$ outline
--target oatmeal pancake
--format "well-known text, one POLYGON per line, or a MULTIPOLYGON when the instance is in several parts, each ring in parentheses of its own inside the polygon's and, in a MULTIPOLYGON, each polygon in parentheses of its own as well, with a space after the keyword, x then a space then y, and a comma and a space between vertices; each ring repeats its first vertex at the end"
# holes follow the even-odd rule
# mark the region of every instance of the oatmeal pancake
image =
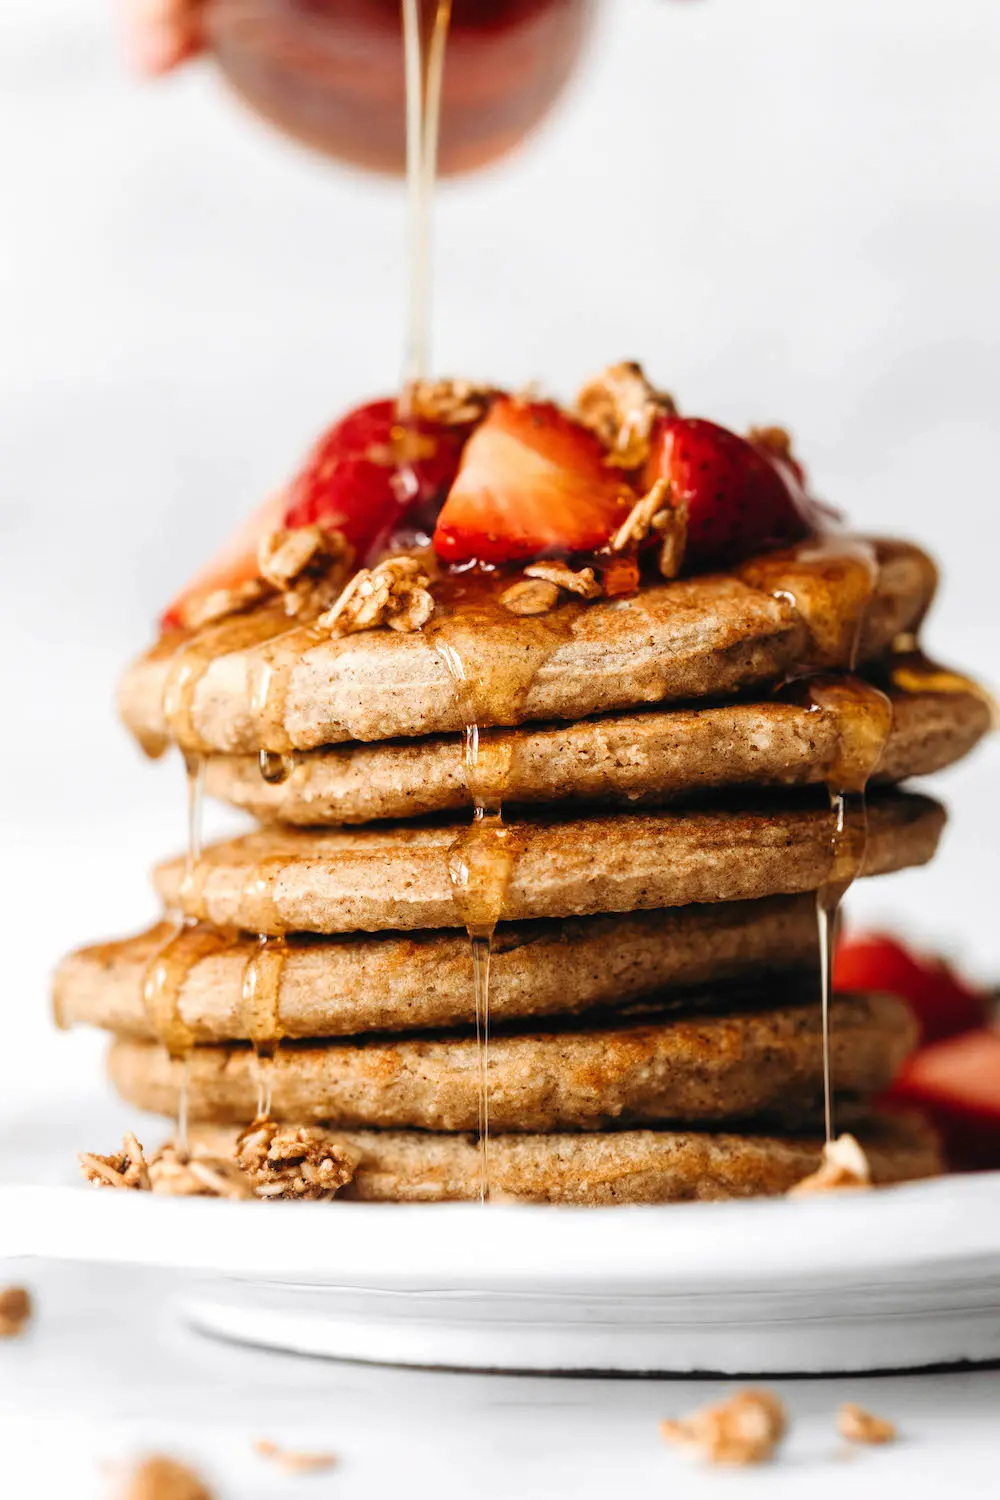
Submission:
MULTIPOLYGON (((696 987, 717 989, 737 980, 779 982, 790 973, 815 970, 817 933, 813 898, 807 895, 750 902, 710 904, 621 915, 501 925, 493 940, 489 1007, 494 1021, 576 1013, 599 1006, 616 1007, 654 993, 677 992, 679 1006, 696 987)), ((290 937, 282 951, 275 1007, 275 1029, 290 1039, 471 1024, 474 1020, 472 952, 464 932, 446 931, 413 934, 359 935, 322 939, 290 937)), ((54 981, 56 1010, 64 1024, 91 1024, 140 1039, 153 1039, 142 994, 150 963, 169 940, 181 943, 185 975, 177 1000, 180 1020, 199 1042, 249 1039, 251 1028, 243 992, 248 963, 260 951, 257 939, 237 933, 206 935, 195 930, 176 939, 174 924, 162 923, 138 936, 82 949, 61 962, 54 981)))
MULTIPOLYGON (((823 784, 844 756, 844 739, 855 721, 802 704, 774 700, 658 710, 489 732, 491 751, 504 767, 504 797, 508 804, 579 799, 636 806, 665 803, 736 786, 772 787, 823 784)), ((286 780, 271 784, 262 777, 257 756, 208 757, 207 791, 263 819, 305 826, 360 823, 458 810, 471 804, 461 735, 338 746, 296 754, 286 780)), ((968 691, 891 692, 892 726, 874 781, 889 784, 938 771, 964 757, 990 728, 990 708, 970 683, 968 691)))
MULTIPOLYGON (((497 1136, 490 1147, 490 1178, 493 1200, 584 1205, 648 1204, 719 1200, 783 1194, 820 1166, 822 1147, 820 1138, 644 1129, 566 1134, 497 1136)), ((336 1200, 411 1202, 476 1201, 480 1195, 481 1161, 476 1137, 466 1134, 446 1135, 415 1131, 361 1131, 331 1133, 331 1141, 345 1143, 362 1155, 352 1181, 336 1200)), ((936 1176, 944 1167, 934 1132, 917 1117, 872 1116, 855 1126, 877 1185, 936 1176)), ((232 1155, 239 1129, 198 1124, 191 1132, 193 1142, 216 1154, 232 1155)))
MULTIPOLYGON (((835 853, 830 812, 827 806, 786 802, 734 811, 652 811, 639 814, 607 813, 572 819, 509 820, 511 872, 498 914, 507 922, 795 894, 818 889, 834 873, 835 853)), ((269 827, 207 848, 186 880, 182 857, 159 866, 155 882, 167 905, 212 925, 263 933, 433 929, 462 923, 449 869, 469 833, 466 822, 373 825, 362 829, 306 830, 269 827)), ((892 791, 870 798, 863 874, 876 875, 923 863, 933 857, 946 816, 939 804, 924 796, 892 791)))
MULTIPOLYGON (((822 1025, 819 1004, 811 1003, 730 1015, 642 1019, 615 1026, 602 1022, 533 1034, 497 1034, 490 1043, 490 1130, 535 1132, 604 1128, 615 1123, 680 1121, 689 1124, 765 1118, 793 1128, 813 1118, 823 1099, 822 1025)), ((276 1120, 464 1132, 476 1128, 480 1098, 479 1056, 474 1036, 466 1034, 284 1044, 274 1058, 272 1115, 276 1120)), ((217 1123, 249 1122, 255 1111, 257 1076, 253 1050, 239 1045, 196 1047, 185 1064, 172 1061, 160 1046, 118 1039, 110 1049, 110 1077, 121 1095, 134 1106, 157 1113, 176 1114, 183 1067, 187 1068, 189 1118, 217 1123)), ((851 995, 836 998, 831 1017, 832 1068, 839 1094, 864 1099, 886 1087, 916 1040, 916 1025, 907 1006, 892 997, 851 995)))
MULTIPOLYGON (((426 627, 406 634, 382 627, 339 637, 290 621, 280 604, 263 605, 192 632, 171 631, 128 670, 120 688, 120 708, 126 723, 149 749, 174 741, 189 751, 237 754, 312 749, 329 744, 459 732, 470 715, 469 694, 456 679, 455 663, 474 665, 474 718, 483 725, 584 717, 653 703, 725 696, 779 680, 813 662, 846 668, 854 652, 854 630, 842 628, 856 606, 851 586, 835 577, 816 590, 816 569, 791 555, 765 559, 762 572, 708 574, 645 586, 636 595, 587 603, 568 597, 547 616, 515 616, 494 603, 466 618, 442 599, 426 627)), ((907 542, 877 542, 878 574, 861 633, 859 660, 873 659, 923 617, 936 587, 936 569, 924 552, 907 542)))

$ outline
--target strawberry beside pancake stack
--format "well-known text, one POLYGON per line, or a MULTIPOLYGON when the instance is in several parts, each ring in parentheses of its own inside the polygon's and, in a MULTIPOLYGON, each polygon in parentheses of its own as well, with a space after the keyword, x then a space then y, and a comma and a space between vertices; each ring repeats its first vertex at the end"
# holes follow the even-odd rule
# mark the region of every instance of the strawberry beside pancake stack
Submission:
POLYGON ((851 536, 810 495, 785 433, 771 428, 744 438, 678 411, 633 365, 615 366, 585 388, 572 409, 453 381, 415 387, 401 413, 391 401, 364 406, 332 427, 303 470, 165 613, 161 640, 127 671, 120 697, 125 721, 148 751, 179 747, 192 782, 261 820, 255 832, 164 862, 155 873, 165 919, 150 932, 72 954, 55 979, 60 1016, 111 1030, 111 1080, 134 1106, 180 1117, 191 1147, 231 1157, 281 1195, 281 1160, 339 1151, 345 1197, 422 1201, 490 1195, 578 1203, 651 1202, 783 1192, 815 1169, 835 1123, 858 1134, 876 1182, 928 1175, 940 1166, 934 1136, 918 1123, 872 1110, 915 1041, 914 1021, 903 1004, 879 993, 831 996, 825 978, 837 907, 850 882, 929 861, 943 829, 943 809, 899 784, 959 760, 989 728, 989 706, 973 683, 926 660, 915 638, 937 587, 934 565, 912 544, 851 536))

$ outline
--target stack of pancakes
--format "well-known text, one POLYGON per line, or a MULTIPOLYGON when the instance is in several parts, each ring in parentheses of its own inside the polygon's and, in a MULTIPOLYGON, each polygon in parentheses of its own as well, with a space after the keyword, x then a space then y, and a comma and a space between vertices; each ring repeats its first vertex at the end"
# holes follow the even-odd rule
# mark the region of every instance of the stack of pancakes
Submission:
MULTIPOLYGON (((383 627, 337 637, 288 620, 278 600, 162 641, 127 672, 120 697, 125 720, 149 750, 176 743, 208 790, 261 820, 254 832, 162 864, 154 877, 168 915, 154 930, 72 954, 56 977, 59 1016, 111 1030, 110 1076, 122 1097, 140 1108, 176 1116, 184 1092, 192 1138, 227 1150, 260 1109, 291 1126, 320 1126, 359 1159, 347 1196, 395 1200, 467 1199, 481 1194, 484 1116, 489 1116, 488 1189, 495 1196, 580 1203, 651 1202, 783 1192, 819 1165, 823 1137, 824 1059, 817 920, 854 876, 885 874, 932 858, 945 820, 938 803, 897 786, 964 756, 988 728, 989 709, 971 682, 925 663, 911 638, 934 596, 935 569, 916 547, 878 542, 875 587, 859 591, 852 557, 793 550, 760 569, 655 584, 626 599, 564 600, 546 617, 515 617, 499 604, 500 580, 481 579, 478 594, 440 590, 431 622, 408 635, 383 627)), ((934 1139, 915 1123, 880 1119, 869 1108, 916 1040, 909 1011, 886 995, 835 997, 830 1010, 830 1057, 839 1124, 860 1135, 877 1181, 925 1176, 939 1167, 934 1139)))

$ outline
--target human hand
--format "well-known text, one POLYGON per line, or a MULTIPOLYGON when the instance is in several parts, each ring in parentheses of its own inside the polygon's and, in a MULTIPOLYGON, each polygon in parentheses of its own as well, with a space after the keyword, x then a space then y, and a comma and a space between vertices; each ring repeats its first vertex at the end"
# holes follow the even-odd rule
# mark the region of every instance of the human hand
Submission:
POLYGON ((149 77, 162 75, 204 49, 204 35, 202 21, 203 0, 116 0, 123 19, 128 56, 136 70, 149 77))

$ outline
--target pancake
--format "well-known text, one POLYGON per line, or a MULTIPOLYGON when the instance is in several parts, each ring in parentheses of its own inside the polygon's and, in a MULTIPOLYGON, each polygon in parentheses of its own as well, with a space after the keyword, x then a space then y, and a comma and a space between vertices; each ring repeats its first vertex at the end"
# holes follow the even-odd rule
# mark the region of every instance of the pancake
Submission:
MULTIPOLYGON (((765 1119, 793 1128, 814 1117, 823 1099, 823 1056, 820 1005, 809 1004, 725 1016, 650 1018, 613 1028, 605 1024, 533 1034, 498 1035, 491 1041, 489 1057, 490 1129, 501 1133, 603 1128, 616 1123, 681 1121, 686 1124, 765 1119)), ((352 1126, 464 1131, 477 1127, 480 1097, 479 1051, 472 1035, 285 1044, 271 1065, 273 1119, 352 1126)), ((155 1113, 176 1115, 183 1070, 187 1070, 189 1119, 221 1123, 247 1122, 255 1115, 257 1064, 249 1046, 196 1047, 184 1064, 172 1062, 161 1046, 120 1039, 111 1045, 109 1067, 113 1085, 130 1104, 155 1113)), ((917 1026, 908 1007, 893 997, 853 995, 836 998, 831 1017, 831 1060, 836 1090, 847 1097, 866 1098, 886 1087, 916 1040, 917 1026)))
MULTIPOLYGON (((577 1205, 655 1204, 696 1200, 707 1201, 783 1194, 821 1165, 820 1139, 658 1130, 624 1130, 615 1132, 497 1137, 490 1145, 491 1196, 496 1200, 577 1205)), ((468 1135, 439 1135, 417 1132, 354 1131, 332 1136, 362 1153, 355 1177, 337 1199, 403 1202, 436 1202, 479 1199, 480 1157, 476 1139, 468 1135)), ((931 1128, 914 1117, 870 1117, 856 1128, 878 1185, 936 1176, 944 1169, 939 1146, 931 1128)), ((232 1128, 200 1125, 191 1130, 191 1140, 217 1155, 232 1156, 238 1131, 232 1128)))
MULTIPOLYGON (((788 804, 751 810, 598 814, 587 818, 510 823, 511 874, 498 913, 505 920, 574 916, 801 893, 817 889, 834 874, 835 850, 829 809, 788 804)), ((160 865, 153 877, 166 904, 212 925, 262 933, 432 929, 462 924, 449 870, 451 860, 470 858, 467 824, 390 824, 321 831, 267 828, 206 848, 187 880, 183 858, 160 865)), ((938 803, 914 794, 887 792, 870 799, 863 874, 876 875, 923 863, 933 857, 946 816, 938 803)))
MULTIPOLYGON (((131 666, 121 684, 119 703, 124 721, 150 750, 174 740, 189 751, 254 754, 261 749, 284 752, 355 740, 368 741, 460 731, 470 714, 469 692, 475 690, 475 717, 480 724, 515 724, 538 719, 572 719, 659 702, 726 696, 784 678, 810 662, 848 667, 854 654, 860 568, 810 544, 799 552, 750 562, 737 574, 707 575, 644 587, 636 596, 587 604, 569 598, 548 616, 516 617, 497 605, 456 611, 441 603, 425 630, 404 634, 383 627, 332 639, 309 626, 291 626, 280 605, 263 606, 191 633, 172 632, 131 666), (465 686, 456 681, 455 662, 474 665, 465 686)), ((936 588, 936 570, 926 554, 907 542, 876 542, 877 580, 857 644, 861 661, 877 657, 924 616, 936 588)))
MULTIPOLYGON (((491 1018, 497 1022, 540 1015, 572 1014, 597 1006, 614 1007, 669 988, 686 996, 695 986, 723 986, 734 979, 771 981, 817 964, 817 933, 813 898, 799 896, 554 922, 503 924, 494 937, 490 987, 491 1018)), ((471 949, 466 934, 455 930, 380 937, 352 936, 322 940, 290 938, 283 954, 275 1006, 275 1031, 292 1039, 375 1031, 443 1027, 475 1021, 471 949)), ((91 1024, 140 1039, 153 1039, 142 996, 147 966, 177 930, 163 923, 136 937, 83 949, 62 961, 54 980, 55 1009, 63 1025, 91 1024)), ((250 1039, 242 985, 249 960, 260 951, 256 940, 239 934, 222 935, 214 942, 196 929, 179 937, 189 960, 177 1000, 180 1021, 199 1042, 250 1039)))
MULTIPOLYGON (((508 805, 577 799, 650 806, 736 786, 764 787, 822 785, 843 759, 844 736, 852 727, 840 715, 775 700, 638 713, 496 731, 489 736, 493 755, 507 768, 503 794, 508 805)), ((278 785, 263 780, 257 756, 208 757, 206 791, 262 819, 299 825, 352 824, 453 811, 471 805, 461 736, 333 747, 297 755, 289 777, 278 785)), ((893 725, 874 783, 889 784, 938 771, 964 757, 990 728, 990 707, 971 689, 967 692, 892 693, 893 725)))

